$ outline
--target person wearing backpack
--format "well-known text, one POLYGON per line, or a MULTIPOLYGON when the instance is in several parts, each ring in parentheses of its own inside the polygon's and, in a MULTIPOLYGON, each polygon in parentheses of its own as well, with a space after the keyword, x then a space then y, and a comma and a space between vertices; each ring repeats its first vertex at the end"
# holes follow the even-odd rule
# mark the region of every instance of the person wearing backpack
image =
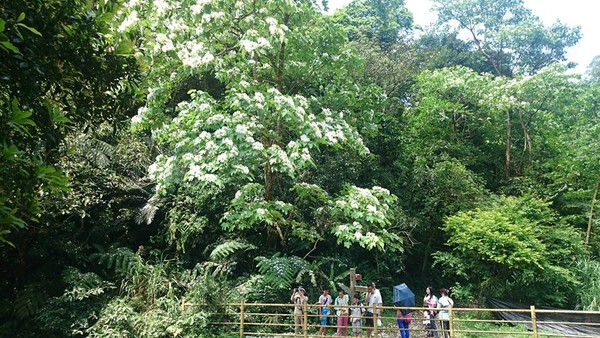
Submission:
POLYGON ((400 337, 403 338, 410 338, 410 335, 409 326, 412 321, 412 317, 410 313, 403 314, 402 310, 398 310, 397 313, 397 322, 400 332, 400 337))

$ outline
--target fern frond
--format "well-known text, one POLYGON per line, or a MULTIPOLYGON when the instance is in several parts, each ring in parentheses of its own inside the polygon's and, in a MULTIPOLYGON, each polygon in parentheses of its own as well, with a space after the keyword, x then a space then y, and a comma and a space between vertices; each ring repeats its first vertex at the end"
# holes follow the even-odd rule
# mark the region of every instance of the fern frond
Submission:
POLYGON ((144 223, 148 225, 152 222, 159 208, 163 204, 161 200, 155 195, 149 199, 145 206, 140 210, 136 217, 136 220, 138 224, 144 223))
POLYGON ((212 251, 209 257, 211 261, 221 261, 231 257, 233 253, 251 250, 255 250, 257 248, 255 245, 242 241, 233 240, 217 245, 212 251))
POLYGON ((46 301, 47 297, 40 289, 33 287, 27 286, 17 294, 14 306, 15 314, 17 318, 22 319, 26 318, 35 314, 40 310, 46 301))
POLYGON ((280 256, 276 254, 270 258, 262 257, 257 257, 257 267, 259 271, 263 276, 266 283, 276 288, 283 289, 290 288, 297 274, 298 274, 303 270, 309 269, 310 266, 308 262, 301 258, 296 256, 280 256))

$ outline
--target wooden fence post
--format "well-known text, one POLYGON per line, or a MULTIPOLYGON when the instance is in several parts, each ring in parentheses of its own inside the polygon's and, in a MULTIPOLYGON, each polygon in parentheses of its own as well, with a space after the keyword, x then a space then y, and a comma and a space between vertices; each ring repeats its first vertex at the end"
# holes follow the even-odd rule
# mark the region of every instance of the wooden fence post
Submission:
POLYGON ((534 305, 531 305, 530 310, 531 308, 531 317, 532 325, 533 337, 536 338, 538 337, 537 326, 537 320, 536 316, 535 307, 534 305))
POLYGON ((240 310, 240 338, 243 338, 244 336, 244 314, 245 304, 244 300, 241 301, 240 310))
POLYGON ((373 304, 373 329, 374 337, 377 338, 378 338, 378 328, 377 321, 378 317, 377 316, 377 304, 373 304))
POLYGON ((449 337, 454 337, 453 322, 454 321, 453 318, 454 317, 453 310, 453 306, 450 306, 449 309, 449 337))
POLYGON ((307 315, 308 309, 308 305, 307 301, 305 301, 303 307, 304 308, 303 313, 303 328, 304 338, 307 338, 308 336, 308 322, 307 324, 308 318, 308 313, 307 315))

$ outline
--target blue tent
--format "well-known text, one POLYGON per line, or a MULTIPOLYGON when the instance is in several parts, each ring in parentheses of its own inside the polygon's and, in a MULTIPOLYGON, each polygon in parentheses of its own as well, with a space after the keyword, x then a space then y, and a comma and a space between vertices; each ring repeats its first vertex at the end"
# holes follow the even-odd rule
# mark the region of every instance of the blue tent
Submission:
MULTIPOLYGON (((394 306, 407 307, 415 307, 415 295, 408 287, 405 283, 403 283, 393 287, 393 294, 394 306)), ((415 310, 402 310, 403 314, 409 313, 415 310)))

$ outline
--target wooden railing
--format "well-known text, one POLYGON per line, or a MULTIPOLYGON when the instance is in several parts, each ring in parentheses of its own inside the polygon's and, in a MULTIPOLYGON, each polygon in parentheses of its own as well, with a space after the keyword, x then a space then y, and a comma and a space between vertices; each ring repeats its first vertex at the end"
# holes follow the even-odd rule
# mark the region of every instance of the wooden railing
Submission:
MULTIPOLYGON (((538 309, 534 306, 525 309, 449 308, 450 319, 446 330, 441 329, 442 320, 435 319, 437 337, 551 337, 600 337, 598 333, 586 333, 581 327, 600 331, 600 312, 584 311, 570 311, 538 309), (539 322, 538 317, 542 314, 558 314, 581 315, 581 321, 547 321, 539 322), (529 319, 504 321, 496 318, 494 313, 522 313, 529 319), (546 328, 553 326, 559 328, 572 328, 581 332, 571 333, 546 328), (584 316, 593 317, 595 321, 584 321, 584 316)), ((237 303, 202 305, 183 301, 181 306, 182 316, 191 307, 200 307, 209 317, 211 326, 226 336, 253 337, 320 337, 319 332, 320 324, 317 310, 323 306, 314 304, 303 304, 300 325, 295 325, 294 304, 248 303, 237 303)), ((405 308, 383 306, 376 309, 372 319, 375 324, 379 318, 383 325, 371 327, 371 337, 377 338, 398 337, 400 332, 396 322, 396 310, 412 310, 412 322, 409 327, 411 337, 425 337, 427 331, 434 333, 431 329, 424 329, 422 312, 427 308, 419 307, 405 308)), ((327 326, 327 336, 331 337, 336 336, 335 311, 329 315, 331 321, 327 326)), ((362 319, 362 337, 367 337, 366 333, 367 327, 362 319)), ((347 327, 349 337, 353 336, 350 320, 347 327)))

